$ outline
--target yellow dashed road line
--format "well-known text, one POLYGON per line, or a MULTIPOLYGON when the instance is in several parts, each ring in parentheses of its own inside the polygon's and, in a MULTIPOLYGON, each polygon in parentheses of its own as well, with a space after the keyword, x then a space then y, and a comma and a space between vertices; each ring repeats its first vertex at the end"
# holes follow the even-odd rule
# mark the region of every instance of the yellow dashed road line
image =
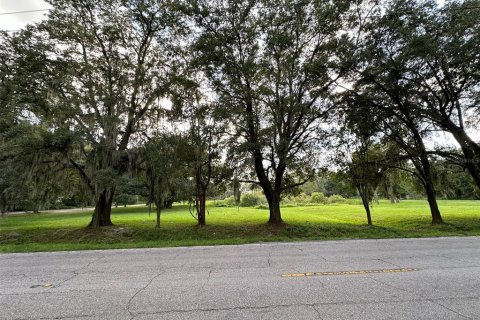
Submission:
POLYGON ((361 274, 384 273, 407 272, 419 271, 418 269, 412 268, 401 268, 399 269, 389 269, 367 270, 344 271, 322 272, 313 272, 301 273, 283 274, 280 276, 285 277, 299 277, 320 276, 324 276, 333 275, 331 276, 340 275, 357 275, 361 274))

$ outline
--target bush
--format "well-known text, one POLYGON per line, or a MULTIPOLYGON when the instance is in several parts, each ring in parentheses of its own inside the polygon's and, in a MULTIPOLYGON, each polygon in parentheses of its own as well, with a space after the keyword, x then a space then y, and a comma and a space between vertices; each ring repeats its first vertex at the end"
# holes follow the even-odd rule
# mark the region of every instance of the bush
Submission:
POLYGON ((213 204, 214 207, 229 207, 229 205, 224 201, 226 200, 216 200, 213 204))
POLYGON ((234 207, 236 206, 235 197, 233 195, 228 197, 223 200, 223 204, 228 207, 234 207))
POLYGON ((292 198, 291 197, 292 202, 296 204, 304 204, 308 203, 310 199, 309 198, 305 193, 301 193, 296 196, 292 198))
POLYGON ((344 203, 346 200, 343 196, 336 194, 333 195, 328 198, 328 203, 344 203))
POLYGON ((310 200, 309 196, 302 192, 302 193, 299 194, 295 196, 291 195, 284 197, 281 201, 281 205, 285 207, 287 206, 292 207, 299 205, 304 205, 308 204, 310 200))
POLYGON ((241 196, 240 206, 245 207, 254 207, 266 203, 266 200, 264 195, 260 193, 246 193, 241 196))
POLYGON ((283 202, 282 200, 281 207, 285 208, 292 207, 298 207, 298 204, 291 202, 287 203, 283 203, 283 202))
POLYGON ((322 192, 313 192, 311 196, 310 201, 311 203, 320 204, 320 203, 324 204, 327 202, 327 198, 325 196, 322 192))

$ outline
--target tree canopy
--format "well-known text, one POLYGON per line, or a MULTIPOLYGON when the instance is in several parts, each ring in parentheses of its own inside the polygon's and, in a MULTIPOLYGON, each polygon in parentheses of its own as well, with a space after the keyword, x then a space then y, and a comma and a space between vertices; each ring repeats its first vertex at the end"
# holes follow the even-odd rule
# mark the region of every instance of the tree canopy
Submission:
POLYGON ((480 17, 476 0, 451 1, 441 7, 433 0, 364 1, 272 0, 187 0, 183 1, 123 0, 48 0, 52 8, 44 21, 15 32, 0 31, 0 211, 21 208, 36 211, 70 197, 96 206, 89 226, 96 227, 111 225, 111 204, 141 199, 156 206, 159 227, 161 210, 175 200, 189 200, 200 225, 206 224, 206 199, 230 187, 238 204, 247 184, 261 191, 269 207, 269 224, 282 225, 281 204, 284 198, 307 189, 324 192, 355 187, 364 204, 370 224, 370 205, 375 194, 385 194, 395 202, 407 186, 405 175, 414 177, 429 204, 433 224, 443 222, 437 203, 437 196, 468 195, 475 198, 480 188, 479 94, 480 66, 480 17), (451 144, 442 143, 449 135, 451 144))

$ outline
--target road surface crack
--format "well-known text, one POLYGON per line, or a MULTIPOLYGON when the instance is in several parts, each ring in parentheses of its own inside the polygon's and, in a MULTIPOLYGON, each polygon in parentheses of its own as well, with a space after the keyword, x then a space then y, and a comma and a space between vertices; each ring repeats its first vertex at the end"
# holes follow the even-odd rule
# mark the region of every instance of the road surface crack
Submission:
POLYGON ((238 310, 260 310, 272 308, 285 308, 298 306, 314 308, 320 318, 320 314, 315 308, 315 304, 303 304, 295 303, 293 304, 279 304, 259 306, 241 306, 226 308, 211 308, 189 309, 168 310, 153 312, 139 312, 138 315, 149 315, 158 314, 179 313, 203 312, 227 311, 238 310))
POLYGON ((146 289, 153 281, 161 275, 165 273, 165 270, 163 270, 150 279, 148 283, 143 287, 136 291, 132 297, 129 300, 127 304, 127 308, 126 308, 131 317, 130 320, 133 320, 136 316, 136 314, 135 314, 130 310, 132 302, 136 296, 146 289))
MULTIPOLYGON (((212 273, 216 270, 212 267, 210 267, 209 270, 206 280, 201 286, 200 291, 204 291, 205 286, 208 285, 209 282, 211 278, 212 273)), ((183 293, 187 291, 187 290, 183 291, 182 292, 182 296, 183 294, 183 293)))
POLYGON ((466 319, 474 319, 469 317, 468 317, 438 302, 430 298, 425 297, 427 296, 417 294, 409 290, 395 286, 377 279, 370 277, 372 280, 376 282, 395 289, 403 291, 416 296, 425 301, 428 301, 438 305, 462 317, 466 319))
POLYGON ((473 320, 473 318, 467 316, 452 309, 432 299, 427 299, 427 301, 429 301, 435 304, 460 316, 465 319, 471 319, 473 320))
POLYGON ((402 267, 394 263, 387 261, 383 259, 376 259, 376 260, 384 263, 389 264, 396 267, 397 268, 401 269, 402 267))
POLYGON ((318 319, 323 320, 323 319, 320 312, 315 306, 316 305, 313 305, 311 306, 316 313, 318 318, 318 319))
POLYGON ((65 279, 56 285, 53 286, 54 288, 62 286, 65 283, 71 280, 79 275, 81 271, 86 269, 94 263, 99 261, 105 257, 101 257, 96 259, 95 259, 84 266, 78 269, 72 271, 73 275, 66 279, 65 279))
POLYGON ((371 276, 368 277, 375 282, 376 282, 394 289, 409 293, 410 294, 420 297, 423 297, 413 292, 403 288, 399 287, 393 285, 382 281, 375 278, 371 276))
POLYGON ((471 264, 472 267, 479 267, 479 266, 475 261, 467 260, 455 257, 452 257, 448 255, 444 254, 445 255, 439 255, 439 257, 443 257, 443 258, 451 260, 462 263, 466 263, 471 264))
MULTIPOLYGON (((19 277, 28 278, 29 276, 27 276, 27 274, 21 273, 19 274, 5 274, 5 276, 10 277, 19 277)), ((30 278, 31 277, 32 277, 31 275, 30 278)))
MULTIPOLYGON (((302 303, 282 304, 278 304, 259 306, 241 306, 226 308, 209 308, 187 309, 181 309, 165 310, 153 312, 138 312, 137 315, 151 315, 158 314, 181 313, 204 312, 226 311, 241 310, 259 310, 273 308, 285 308, 298 306, 301 307, 307 307, 314 308, 317 312, 317 316, 322 317, 316 306, 349 305, 360 305, 362 306, 372 304, 387 303, 392 301, 388 300, 380 300, 378 301, 344 301, 336 302, 314 303, 302 303)), ((402 300, 398 300, 394 301, 396 303, 409 302, 426 301, 430 301, 430 299, 406 299, 402 300)))

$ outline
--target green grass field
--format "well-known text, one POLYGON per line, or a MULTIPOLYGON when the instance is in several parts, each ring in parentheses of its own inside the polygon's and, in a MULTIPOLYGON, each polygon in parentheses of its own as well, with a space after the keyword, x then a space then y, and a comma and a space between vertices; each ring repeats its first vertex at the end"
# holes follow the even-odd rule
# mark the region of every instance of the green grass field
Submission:
POLYGON ((198 227, 185 206, 177 206, 162 213, 162 225, 160 229, 154 228, 155 215, 148 216, 146 207, 141 206, 113 209, 112 220, 115 226, 96 230, 85 228, 89 221, 91 212, 77 213, 48 213, 0 217, 0 252, 16 252, 126 248, 234 244, 258 242, 345 239, 450 236, 480 235, 480 201, 438 201, 445 223, 441 226, 431 226, 427 202, 419 200, 411 200, 396 204, 391 204, 384 201, 373 207, 372 214, 374 226, 367 226, 365 214, 362 205, 337 204, 312 206, 286 207, 282 209, 285 227, 274 227, 266 225, 269 211, 255 208, 242 208, 208 207, 207 226, 198 227))

